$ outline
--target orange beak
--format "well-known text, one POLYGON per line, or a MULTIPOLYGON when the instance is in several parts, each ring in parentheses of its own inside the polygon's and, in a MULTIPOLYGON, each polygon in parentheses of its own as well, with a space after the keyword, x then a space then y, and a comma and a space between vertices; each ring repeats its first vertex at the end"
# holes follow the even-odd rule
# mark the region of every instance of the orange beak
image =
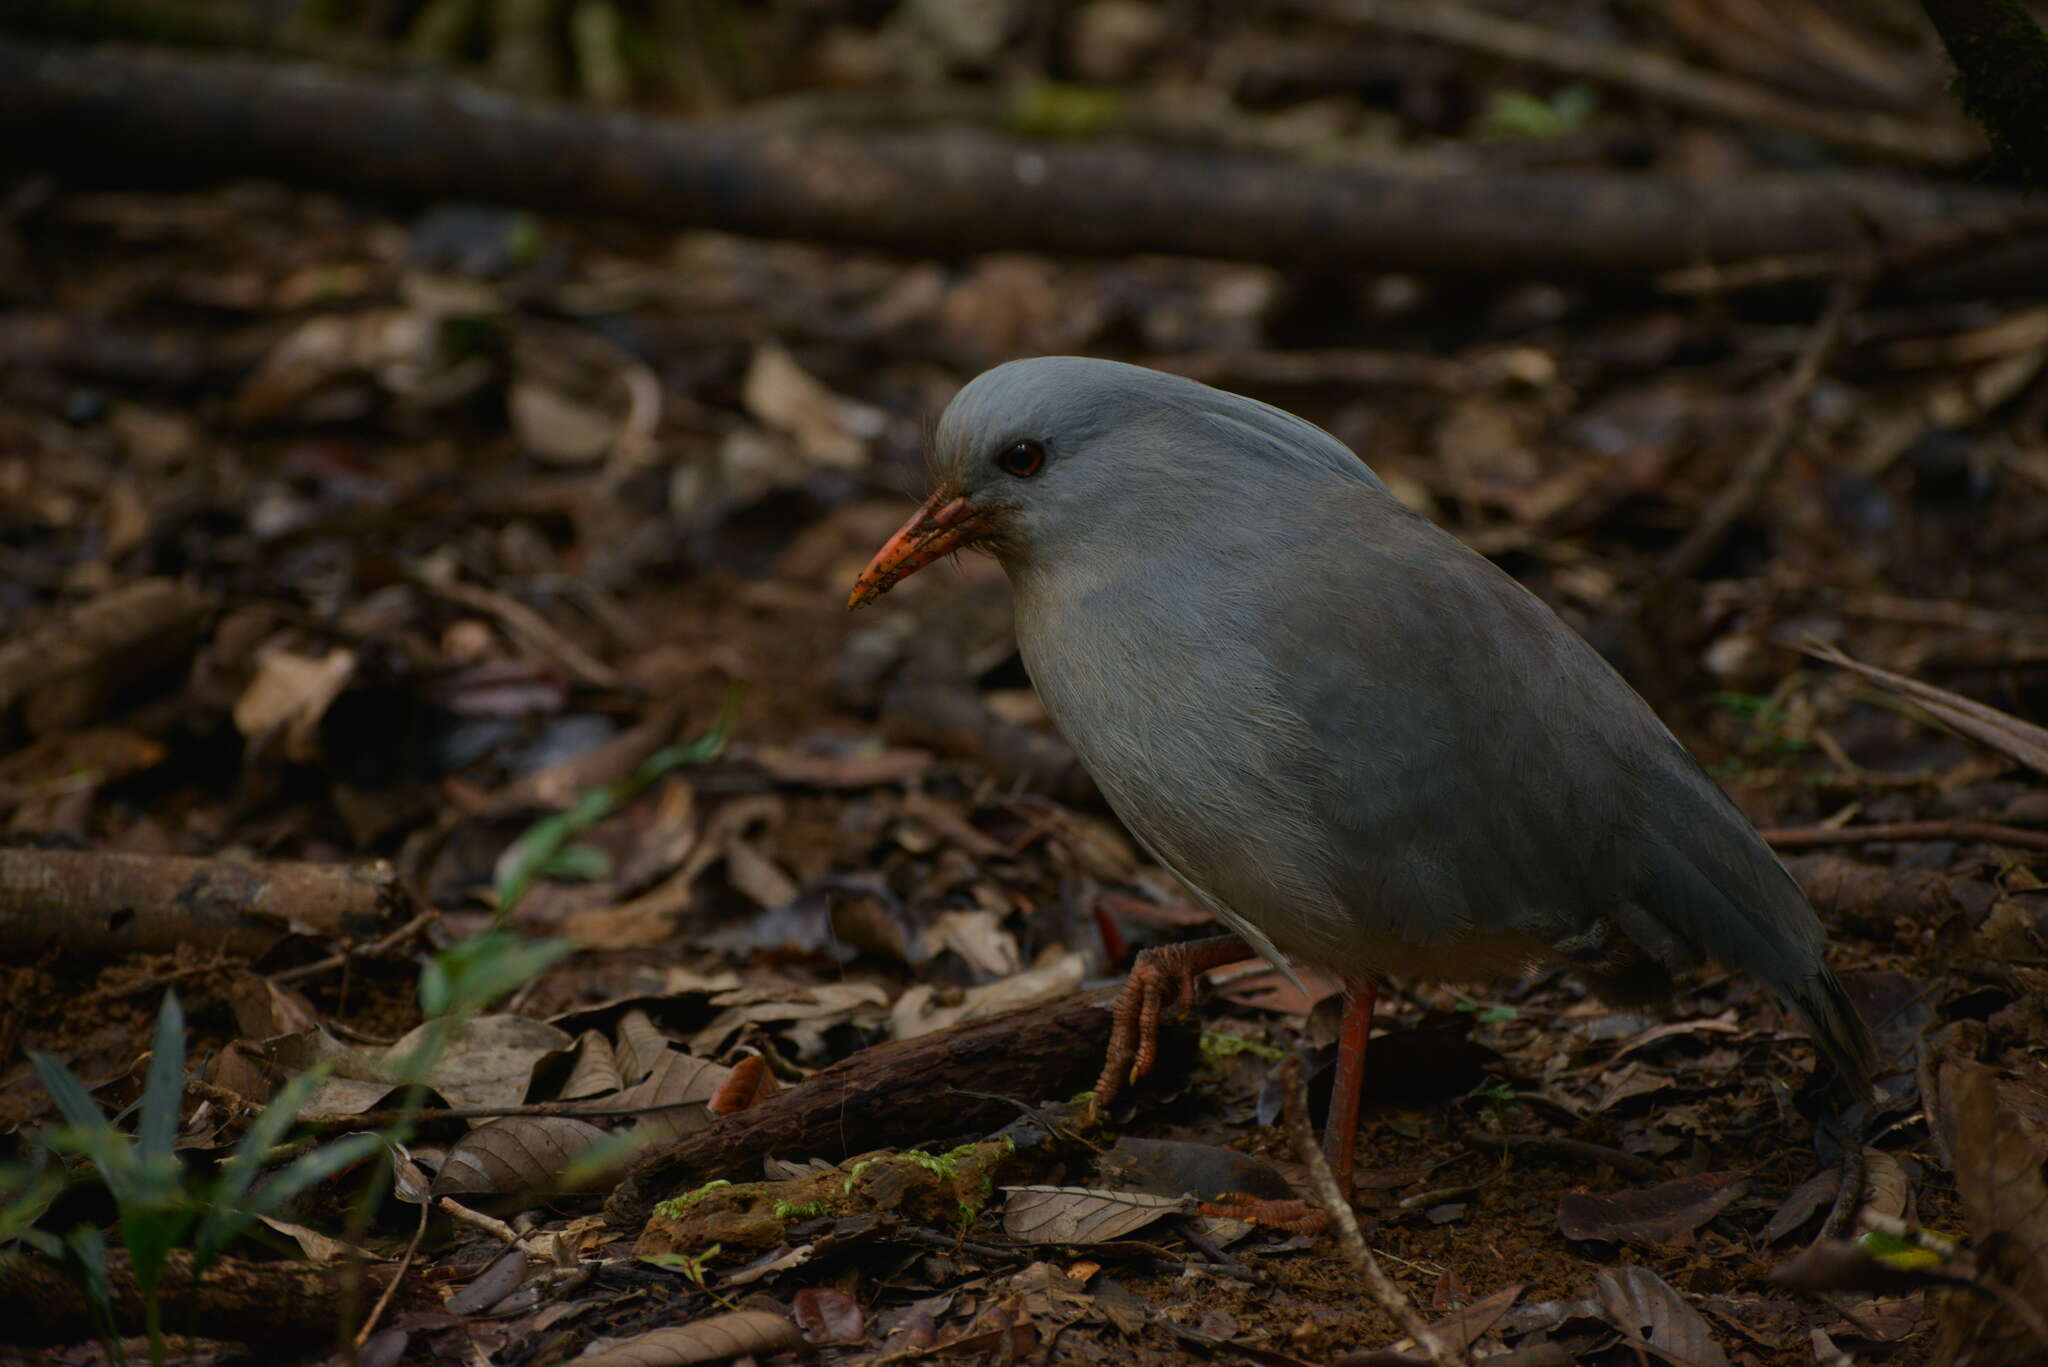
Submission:
POLYGON ((942 489, 934 493, 879 550, 857 580, 848 601, 849 611, 865 606, 926 565, 968 545, 987 529, 988 513, 972 508, 964 498, 942 489))

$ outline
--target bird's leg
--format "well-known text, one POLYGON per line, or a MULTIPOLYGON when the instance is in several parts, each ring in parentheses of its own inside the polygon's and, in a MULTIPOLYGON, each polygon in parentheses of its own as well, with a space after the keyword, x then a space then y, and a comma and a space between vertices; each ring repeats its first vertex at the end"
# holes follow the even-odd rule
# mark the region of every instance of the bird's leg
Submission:
POLYGON ((1126 1084, 1145 1077, 1156 1060, 1159 1018, 1171 989, 1176 989, 1180 1004, 1186 1009, 1194 1005, 1199 976, 1211 968, 1256 956, 1243 939, 1234 935, 1150 948, 1139 952, 1114 1009, 1110 1042, 1101 1075, 1095 1086, 1096 1105, 1107 1106, 1126 1084))
POLYGON ((1367 976, 1350 986, 1337 1045, 1336 1070, 1324 1138, 1324 1150, 1341 1191, 1349 1199, 1365 1070, 1365 1059, 1378 987, 1377 980, 1367 976))

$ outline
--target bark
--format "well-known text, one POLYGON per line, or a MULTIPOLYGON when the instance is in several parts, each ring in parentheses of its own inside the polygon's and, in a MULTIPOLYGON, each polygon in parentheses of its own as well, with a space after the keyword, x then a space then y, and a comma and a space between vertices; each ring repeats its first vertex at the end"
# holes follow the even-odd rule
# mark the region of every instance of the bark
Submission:
MULTIPOLYGON (((165 1331, 250 1344, 317 1345, 335 1339, 344 1292, 342 1266, 323 1267, 297 1261, 254 1261, 220 1257, 193 1283, 190 1251, 172 1250, 160 1286, 165 1331)), ((51 1344, 89 1340, 96 1331, 85 1295, 52 1263, 18 1251, 0 1254, 0 1343, 51 1344)), ((141 1333, 144 1307, 124 1249, 108 1252, 108 1274, 116 1324, 124 1334, 141 1333)), ((358 1301, 367 1308, 393 1273, 390 1267, 366 1266, 358 1301)), ((422 1290, 400 1287, 394 1304, 400 1309, 425 1308, 436 1301, 422 1290)))
MULTIPOLYGON (((1103 1060, 1115 988, 1068 997, 907 1040, 891 1041, 860 1051, 814 1076, 641 1159, 607 1201, 607 1213, 615 1223, 637 1228, 655 1201, 713 1179, 758 1180, 765 1156, 842 1160, 860 1152, 993 1130, 1019 1117, 1014 1107, 957 1094, 969 1091, 1030 1101, 1071 1096, 1089 1086, 1103 1060)), ((1161 1023, 1162 1066, 1187 1056, 1188 1031, 1172 1016, 1161 1023)))
POLYGON ((2048 188, 2048 37, 2019 0, 1922 0, 1922 6, 1940 35, 1958 72, 1958 93, 1966 110, 1986 130, 1998 155, 2034 188, 2048 188))
POLYGON ((672 123, 531 104, 465 86, 374 79, 287 65, 110 48, 43 47, 0 39, 0 145, 47 164, 176 177, 254 175, 424 200, 467 199, 942 256, 1005 249, 1121 255, 1145 251, 1383 270, 1635 278, 1688 265, 1806 252, 1863 252, 1871 241, 2016 209, 2022 201, 2001 191, 1849 175, 1754 176, 1712 186, 1617 174, 1459 176, 1109 142, 1027 143, 978 131, 804 131, 744 122, 672 123))
POLYGON ((194 858, 0 847, 0 954, 22 962, 50 948, 108 957, 173 950, 182 945, 256 958, 289 933, 366 939, 387 928, 402 898, 396 874, 381 860, 359 865, 278 862, 251 864, 194 858))

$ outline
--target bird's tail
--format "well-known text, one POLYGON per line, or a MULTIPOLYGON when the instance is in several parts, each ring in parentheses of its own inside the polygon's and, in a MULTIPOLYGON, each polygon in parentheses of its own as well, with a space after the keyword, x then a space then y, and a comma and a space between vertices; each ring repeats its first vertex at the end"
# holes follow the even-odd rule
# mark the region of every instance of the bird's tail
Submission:
POLYGON ((1833 1062, 1847 1085, 1860 1099, 1874 1095, 1874 1083, 1879 1064, 1874 1043, 1864 1020, 1831 969, 1823 962, 1816 971, 1797 983, 1779 988, 1789 1008, 1799 1015, 1821 1051, 1833 1062))

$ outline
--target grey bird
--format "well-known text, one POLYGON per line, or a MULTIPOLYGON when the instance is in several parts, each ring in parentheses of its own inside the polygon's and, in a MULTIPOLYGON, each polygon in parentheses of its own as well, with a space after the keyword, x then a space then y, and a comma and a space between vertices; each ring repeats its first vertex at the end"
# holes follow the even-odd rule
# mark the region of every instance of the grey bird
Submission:
POLYGON ((1870 1036, 1827 962, 1825 933, 1800 889, 1728 797, 1608 663, 1517 581, 1394 497, 1358 456, 1324 430, 1275 407, 1173 375, 1093 358, 1045 357, 1002 364, 971 381, 949 404, 935 431, 935 490, 858 579, 849 606, 862 606, 932 560, 970 545, 993 552, 1011 580, 1020 653, 1044 705, 1125 825, 1237 935, 1146 951, 1126 986, 1097 1099, 1104 1102, 1150 1066, 1159 1010, 1207 967, 1257 953, 1291 976, 1294 962, 1328 971, 1351 994, 1328 1142, 1348 1172, 1375 984, 1381 972, 1464 982, 1500 979, 1564 960, 1608 1000, 1637 1003, 1670 993, 1673 973, 1710 959, 1766 983, 1798 1017, 1852 1090, 1867 1095, 1875 1063, 1870 1036))

